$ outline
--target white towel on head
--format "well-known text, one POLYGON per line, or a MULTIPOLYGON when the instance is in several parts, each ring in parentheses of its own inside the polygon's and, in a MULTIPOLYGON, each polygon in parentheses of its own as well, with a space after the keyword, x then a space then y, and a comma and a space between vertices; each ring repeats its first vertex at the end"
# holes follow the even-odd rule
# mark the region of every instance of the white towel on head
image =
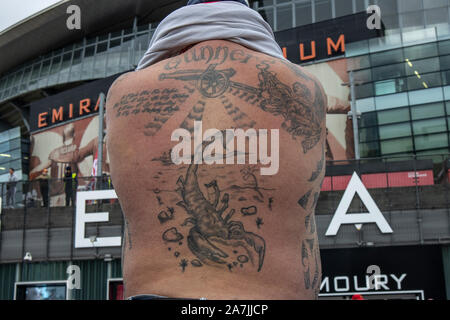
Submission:
POLYGON ((136 70, 140 70, 179 53, 183 48, 196 43, 209 40, 226 40, 234 42, 256 51, 264 53, 277 58, 284 59, 282 51, 274 38, 273 32, 268 23, 264 21, 260 14, 240 3, 226 1, 213 3, 197 4, 183 7, 169 14, 158 26, 149 44, 149 48, 137 66, 136 70))

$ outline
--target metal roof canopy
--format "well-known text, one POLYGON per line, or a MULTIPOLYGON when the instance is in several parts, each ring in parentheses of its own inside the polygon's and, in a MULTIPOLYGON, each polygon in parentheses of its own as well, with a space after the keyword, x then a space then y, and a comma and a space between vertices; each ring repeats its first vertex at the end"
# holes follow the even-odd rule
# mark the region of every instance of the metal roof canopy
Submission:
MULTIPOLYGON (((86 37, 90 37, 132 27, 136 17, 139 25, 159 21, 176 9, 186 4, 187 0, 62 0, 51 6, 8 28, 0 33, 0 76, 24 63, 45 54, 81 40, 86 37), (69 30, 66 25, 67 20, 70 16, 67 12, 67 8, 71 5, 76 5, 80 7, 81 13, 81 30, 69 30)), ((0 119, 13 127, 20 126, 22 135, 29 135, 28 119, 29 115, 29 103, 49 95, 48 92, 57 93, 73 87, 83 83, 78 82, 59 85, 28 92, 0 104, 0 119)))
POLYGON ((105 33, 132 26, 134 18, 137 17, 140 24, 160 21, 171 12, 185 4, 187 0, 95 0, 63 0, 14 25, 0 33, 0 75, 31 59, 67 45, 81 40, 85 37, 105 33), (81 30, 69 30, 66 25, 69 16, 66 9, 71 5, 78 5, 81 10, 81 30))

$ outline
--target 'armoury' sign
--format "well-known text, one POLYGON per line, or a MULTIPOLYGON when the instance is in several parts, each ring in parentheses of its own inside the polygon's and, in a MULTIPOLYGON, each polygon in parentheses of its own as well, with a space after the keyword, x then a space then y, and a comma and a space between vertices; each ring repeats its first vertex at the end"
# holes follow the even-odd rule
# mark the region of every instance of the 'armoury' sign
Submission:
MULTIPOLYGON (((354 172, 345 192, 326 232, 326 236, 335 236, 342 224, 354 224, 359 230, 364 223, 375 223, 382 233, 392 233, 393 231, 356 173, 354 172), (359 195, 361 200, 370 213, 354 213, 350 214, 346 213, 356 193, 359 195)), ((85 231, 86 223, 105 222, 109 221, 109 212, 86 213, 86 200, 118 199, 117 195, 114 190, 103 190, 100 191, 77 192, 76 219, 75 242, 75 248, 91 248, 94 244, 89 238, 85 238, 85 231)), ((104 237, 96 238, 95 247, 106 247, 121 246, 121 236, 115 237, 104 237)))

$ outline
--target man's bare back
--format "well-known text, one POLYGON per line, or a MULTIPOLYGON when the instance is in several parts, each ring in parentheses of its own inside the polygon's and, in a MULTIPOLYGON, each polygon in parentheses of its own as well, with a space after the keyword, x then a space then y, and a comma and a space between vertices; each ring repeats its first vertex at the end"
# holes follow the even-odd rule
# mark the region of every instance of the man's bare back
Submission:
MULTIPOLYGON (((221 299, 315 299, 320 285, 321 267, 315 224, 314 211, 324 174, 325 109, 326 98, 317 80, 297 66, 227 41, 206 41, 193 46, 183 53, 138 72, 129 73, 119 78, 109 91, 107 105, 107 141, 112 179, 124 213, 126 224, 124 239, 124 269, 125 295, 154 294, 171 297, 221 299), (279 168, 276 174, 262 175, 260 170, 268 164, 246 164, 237 164, 237 154, 233 152, 231 164, 173 163, 172 150, 179 142, 171 140, 172 133, 181 127, 194 136, 194 122, 202 124, 202 132, 214 128, 222 132, 227 129, 279 130, 279 168)), ((274 149, 268 137, 269 153, 274 149)), ((246 147, 247 157, 252 151, 246 147)))

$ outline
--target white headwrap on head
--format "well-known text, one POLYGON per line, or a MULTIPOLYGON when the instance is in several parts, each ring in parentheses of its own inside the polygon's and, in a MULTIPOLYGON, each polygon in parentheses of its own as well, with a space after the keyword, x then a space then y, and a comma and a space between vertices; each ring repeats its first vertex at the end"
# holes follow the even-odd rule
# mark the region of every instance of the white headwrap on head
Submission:
POLYGON ((169 14, 158 26, 149 44, 149 48, 140 61, 136 70, 140 70, 179 53, 183 49, 190 45, 209 40, 226 40, 234 42, 256 51, 278 58, 284 59, 282 51, 274 38, 273 32, 269 24, 263 20, 259 13, 242 4, 237 2, 226 1, 222 2, 199 4, 183 7, 169 14))

